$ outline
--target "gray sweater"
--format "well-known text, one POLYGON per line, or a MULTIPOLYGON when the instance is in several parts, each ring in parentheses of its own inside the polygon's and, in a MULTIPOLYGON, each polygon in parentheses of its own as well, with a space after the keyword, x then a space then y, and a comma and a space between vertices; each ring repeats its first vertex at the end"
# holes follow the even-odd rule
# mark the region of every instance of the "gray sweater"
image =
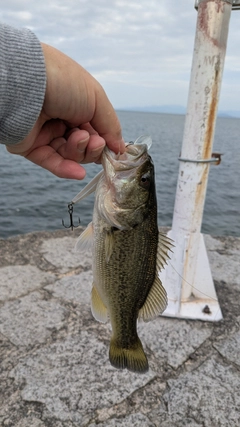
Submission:
POLYGON ((41 111, 44 99, 46 86, 46 72, 43 54, 40 43, 36 36, 30 30, 24 29, 17 29, 4 24, 0 23, 0 143, 9 145, 18 143, 26 137, 33 127, 41 111))

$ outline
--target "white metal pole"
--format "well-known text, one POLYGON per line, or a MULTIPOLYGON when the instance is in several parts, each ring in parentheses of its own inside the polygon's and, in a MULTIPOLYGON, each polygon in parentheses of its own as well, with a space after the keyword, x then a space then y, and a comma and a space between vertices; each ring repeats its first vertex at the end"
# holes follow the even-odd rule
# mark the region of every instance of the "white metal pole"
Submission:
POLYGON ((160 275, 168 294, 169 304, 163 315, 216 321, 222 318, 221 311, 217 299, 203 237, 200 232, 210 164, 208 161, 211 157, 217 111, 225 57, 229 23, 232 6, 232 0, 199 0, 196 32, 191 75, 188 101, 178 179, 172 228, 169 235, 175 242, 175 249, 169 265, 160 275))

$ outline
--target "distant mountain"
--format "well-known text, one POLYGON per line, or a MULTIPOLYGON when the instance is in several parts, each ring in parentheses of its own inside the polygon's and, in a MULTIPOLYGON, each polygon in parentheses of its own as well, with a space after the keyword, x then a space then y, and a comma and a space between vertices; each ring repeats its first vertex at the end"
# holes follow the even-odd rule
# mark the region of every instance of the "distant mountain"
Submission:
MULTIPOLYGON (((231 117, 240 118, 240 111, 234 110, 230 110, 222 112, 228 117, 231 117)), ((222 111, 218 112, 221 113, 221 112, 222 111)))
POLYGON ((180 114, 185 115, 186 112, 186 108, 182 106, 178 105, 163 105, 159 106, 154 106, 134 107, 129 107, 123 110, 129 111, 146 112, 174 114, 180 114))
MULTIPOLYGON (((131 107, 121 108, 121 110, 129 111, 144 112, 162 113, 169 114, 178 114, 185 115, 186 113, 186 107, 179 105, 162 105, 156 106, 157 105, 153 106, 135 107, 131 107)), ((233 117, 240 118, 240 111, 232 110, 225 111, 221 110, 217 113, 219 117, 233 117)))

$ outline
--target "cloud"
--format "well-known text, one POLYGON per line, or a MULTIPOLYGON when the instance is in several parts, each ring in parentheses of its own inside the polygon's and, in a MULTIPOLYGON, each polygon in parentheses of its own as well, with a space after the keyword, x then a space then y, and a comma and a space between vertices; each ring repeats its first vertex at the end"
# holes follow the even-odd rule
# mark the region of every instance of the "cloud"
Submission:
MULTIPOLYGON (((194 8, 194 0, 177 1, 173 0, 119 0, 67 0, 43 0, 36 2, 29 0, 9 0, 1 6, 0 19, 14 26, 31 28, 41 40, 54 46, 72 57, 91 72, 103 85, 115 106, 121 108, 133 105, 137 102, 142 105, 167 104, 170 97, 172 103, 186 105, 191 66, 197 14, 194 8)), ((237 42, 240 38, 239 12, 233 12, 230 27, 228 49, 225 67, 223 90, 230 86, 232 93, 232 106, 227 104, 226 108, 237 108, 239 96, 234 89, 231 78, 234 72, 234 80, 237 80, 240 64, 237 42)), ((224 96, 229 104, 230 100, 229 96, 224 96)))

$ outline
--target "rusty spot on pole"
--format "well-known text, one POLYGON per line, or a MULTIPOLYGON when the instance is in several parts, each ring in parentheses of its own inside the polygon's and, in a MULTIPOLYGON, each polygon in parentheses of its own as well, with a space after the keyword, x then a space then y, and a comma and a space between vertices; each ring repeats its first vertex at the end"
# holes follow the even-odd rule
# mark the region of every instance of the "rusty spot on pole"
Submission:
POLYGON ((209 112, 207 122, 206 131, 203 148, 203 159, 206 159, 210 157, 211 153, 211 147, 214 134, 216 117, 217 112, 218 100, 219 83, 220 65, 220 58, 218 58, 218 60, 216 64, 215 65, 215 71, 213 85, 212 87, 210 103, 209 108, 209 112))
MULTIPOLYGON (((201 177, 196 188, 195 205, 194 216, 197 218, 201 218, 203 213, 204 204, 205 196, 205 189, 207 184, 208 174, 208 169, 209 165, 205 164, 203 168, 202 176, 201 177)), ((196 231, 200 232, 200 229, 196 231)))
POLYGON ((222 48, 226 48, 226 41, 217 39, 217 38, 211 36, 210 31, 210 29, 208 23, 211 17, 212 12, 211 10, 212 6, 214 7, 218 14, 219 13, 224 13, 224 11, 226 4, 223 0, 207 0, 200 2, 198 8, 198 27, 201 32, 216 46, 222 48))

